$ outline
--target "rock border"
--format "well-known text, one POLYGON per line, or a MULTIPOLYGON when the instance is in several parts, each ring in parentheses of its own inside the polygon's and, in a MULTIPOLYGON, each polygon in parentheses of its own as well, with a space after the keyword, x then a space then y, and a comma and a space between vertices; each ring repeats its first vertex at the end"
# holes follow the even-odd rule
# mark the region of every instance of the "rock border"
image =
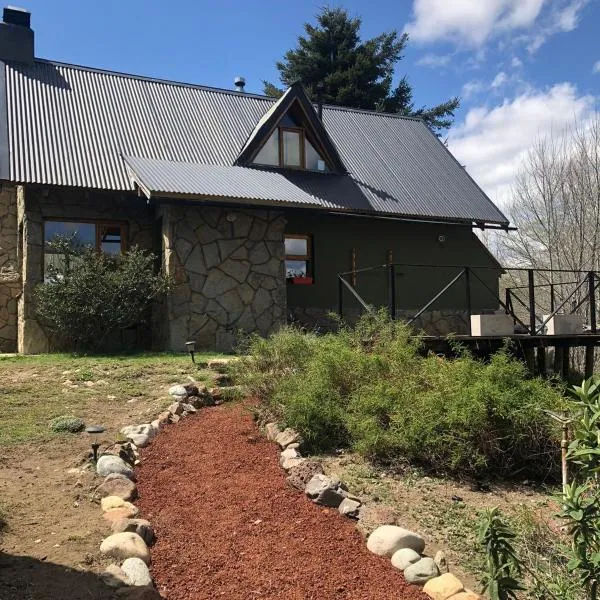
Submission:
POLYGON ((139 448, 147 447, 165 426, 177 423, 185 417, 197 413, 199 409, 220 404, 240 391, 240 387, 232 385, 227 370, 232 359, 213 359, 204 366, 216 372, 216 387, 199 386, 196 382, 171 386, 168 393, 174 401, 151 422, 126 426, 120 429, 121 440, 104 451, 99 457, 95 466, 96 474, 104 479, 94 490, 90 500, 99 502, 105 520, 110 524, 112 533, 103 540, 100 546, 100 553, 114 558, 117 562, 109 564, 101 576, 107 585, 116 588, 116 597, 133 600, 159 600, 163 598, 155 587, 149 568, 151 560, 150 547, 155 540, 155 533, 151 523, 138 517, 138 509, 133 503, 137 497, 134 467, 141 463, 139 448))
MULTIPOLYGON (((424 554, 426 543, 423 537, 416 533, 396 525, 380 525, 367 536, 367 547, 372 553, 390 558, 392 565, 403 573, 405 579, 408 583, 423 585, 423 592, 433 600, 482 600, 482 596, 464 587, 463 583, 449 571, 446 554, 439 550, 433 558, 424 554)), ((325 507, 334 508, 344 517, 359 520, 363 503, 359 497, 351 493, 343 482, 325 475, 321 463, 313 458, 302 456, 300 451, 303 441, 300 435, 291 428, 281 429, 275 421, 264 424, 263 430, 267 439, 277 444, 280 449, 280 465, 288 474, 287 481, 295 488, 305 493, 307 497, 315 503, 325 507)))

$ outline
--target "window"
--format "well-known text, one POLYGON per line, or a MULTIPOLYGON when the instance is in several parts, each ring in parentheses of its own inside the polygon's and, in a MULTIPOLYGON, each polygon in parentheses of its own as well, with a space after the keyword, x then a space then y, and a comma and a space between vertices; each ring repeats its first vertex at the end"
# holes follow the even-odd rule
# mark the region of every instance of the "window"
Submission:
POLYGON ((312 267, 311 244, 310 236, 306 235, 286 234, 285 239, 285 258, 286 278, 289 279, 300 277, 312 277, 312 267))
POLYGON ((268 166, 275 166, 324 172, 328 171, 326 163, 322 156, 310 140, 306 130, 298 124, 301 122, 300 116, 295 117, 288 113, 283 116, 278 125, 260 149, 253 160, 254 164, 268 166))
POLYGON ((55 240, 57 236, 70 237, 72 247, 82 249, 88 247, 94 248, 107 254, 116 255, 125 250, 126 230, 125 224, 112 222, 85 222, 57 221, 49 220, 44 223, 44 272, 47 272, 47 266, 52 265, 56 268, 60 268, 64 257, 48 246, 48 242, 55 240))

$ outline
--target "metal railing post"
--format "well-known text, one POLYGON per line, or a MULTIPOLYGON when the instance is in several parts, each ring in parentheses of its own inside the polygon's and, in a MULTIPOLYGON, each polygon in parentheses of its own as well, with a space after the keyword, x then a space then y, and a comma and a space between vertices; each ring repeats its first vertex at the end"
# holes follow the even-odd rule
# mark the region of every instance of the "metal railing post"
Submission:
POLYGON ((472 310, 471 293, 470 268, 467 266, 464 267, 465 279, 466 296, 467 318, 467 327, 468 335, 472 335, 471 320, 472 310))
POLYGON ((396 294, 395 267, 392 263, 388 267, 388 309, 389 315, 392 320, 395 320, 396 316, 396 294))
POLYGON ((528 278, 529 300, 529 307, 530 317, 529 321, 530 335, 535 335, 536 331, 535 299, 534 276, 534 269, 528 269, 528 278))

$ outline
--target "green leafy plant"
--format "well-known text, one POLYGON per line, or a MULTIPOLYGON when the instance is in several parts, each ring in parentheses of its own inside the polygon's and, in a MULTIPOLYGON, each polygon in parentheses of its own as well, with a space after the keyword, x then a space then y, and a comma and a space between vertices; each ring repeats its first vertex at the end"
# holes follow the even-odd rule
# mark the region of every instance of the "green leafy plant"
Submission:
POLYGON ((513 544, 516 536, 507 523, 503 520, 497 507, 484 511, 481 517, 478 538, 479 542, 485 549, 487 560, 487 571, 482 583, 484 592, 489 594, 491 600, 510 600, 518 598, 517 592, 525 589, 519 581, 522 571, 521 564, 515 552, 513 544))
POLYGON ((144 321, 153 300, 169 291, 170 281, 165 275, 155 273, 155 257, 149 252, 136 248, 117 256, 108 255, 89 248, 77 247, 70 238, 63 236, 47 243, 54 260, 46 265, 45 282, 35 289, 35 306, 37 318, 51 337, 55 346, 72 351, 98 351, 109 348, 111 340, 121 331, 144 321))
POLYGON ((77 433, 84 429, 85 425, 84 421, 80 418, 70 415, 62 415, 52 419, 49 423, 49 428, 55 432, 62 432, 77 433))

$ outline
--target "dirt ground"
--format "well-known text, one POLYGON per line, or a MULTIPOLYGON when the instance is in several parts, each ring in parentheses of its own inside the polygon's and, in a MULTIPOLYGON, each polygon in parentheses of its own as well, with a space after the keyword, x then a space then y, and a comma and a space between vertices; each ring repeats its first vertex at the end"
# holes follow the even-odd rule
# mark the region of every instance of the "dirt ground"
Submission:
POLYGON ((104 599, 112 597, 114 591, 104 585, 98 576, 109 562, 98 555, 99 544, 110 531, 97 505, 90 501, 91 492, 99 482, 85 456, 95 441, 103 448, 114 442, 121 426, 151 420, 170 400, 166 392, 172 383, 189 381, 188 376, 200 377, 187 357, 158 357, 145 359, 101 360, 64 358, 0 361, 0 425, 10 443, 0 444, 0 509, 7 526, 0 534, 0 600, 104 599), (73 413, 84 418, 87 424, 103 424, 106 428, 105 433, 93 436, 88 433, 49 435, 46 422, 57 413, 73 413), (33 411, 39 411, 39 417, 30 418, 33 411))
POLYGON ((249 412, 240 406, 225 405, 204 410, 175 427, 168 427, 142 454, 143 460, 138 472, 141 513, 156 526, 158 540, 152 551, 152 572, 161 593, 170 600, 198 600, 220 598, 235 600, 261 599, 266 600, 426 600, 419 587, 408 585, 388 559, 372 555, 352 521, 340 517, 337 511, 316 506, 301 493, 289 486, 278 463, 278 447, 261 436, 249 412))

